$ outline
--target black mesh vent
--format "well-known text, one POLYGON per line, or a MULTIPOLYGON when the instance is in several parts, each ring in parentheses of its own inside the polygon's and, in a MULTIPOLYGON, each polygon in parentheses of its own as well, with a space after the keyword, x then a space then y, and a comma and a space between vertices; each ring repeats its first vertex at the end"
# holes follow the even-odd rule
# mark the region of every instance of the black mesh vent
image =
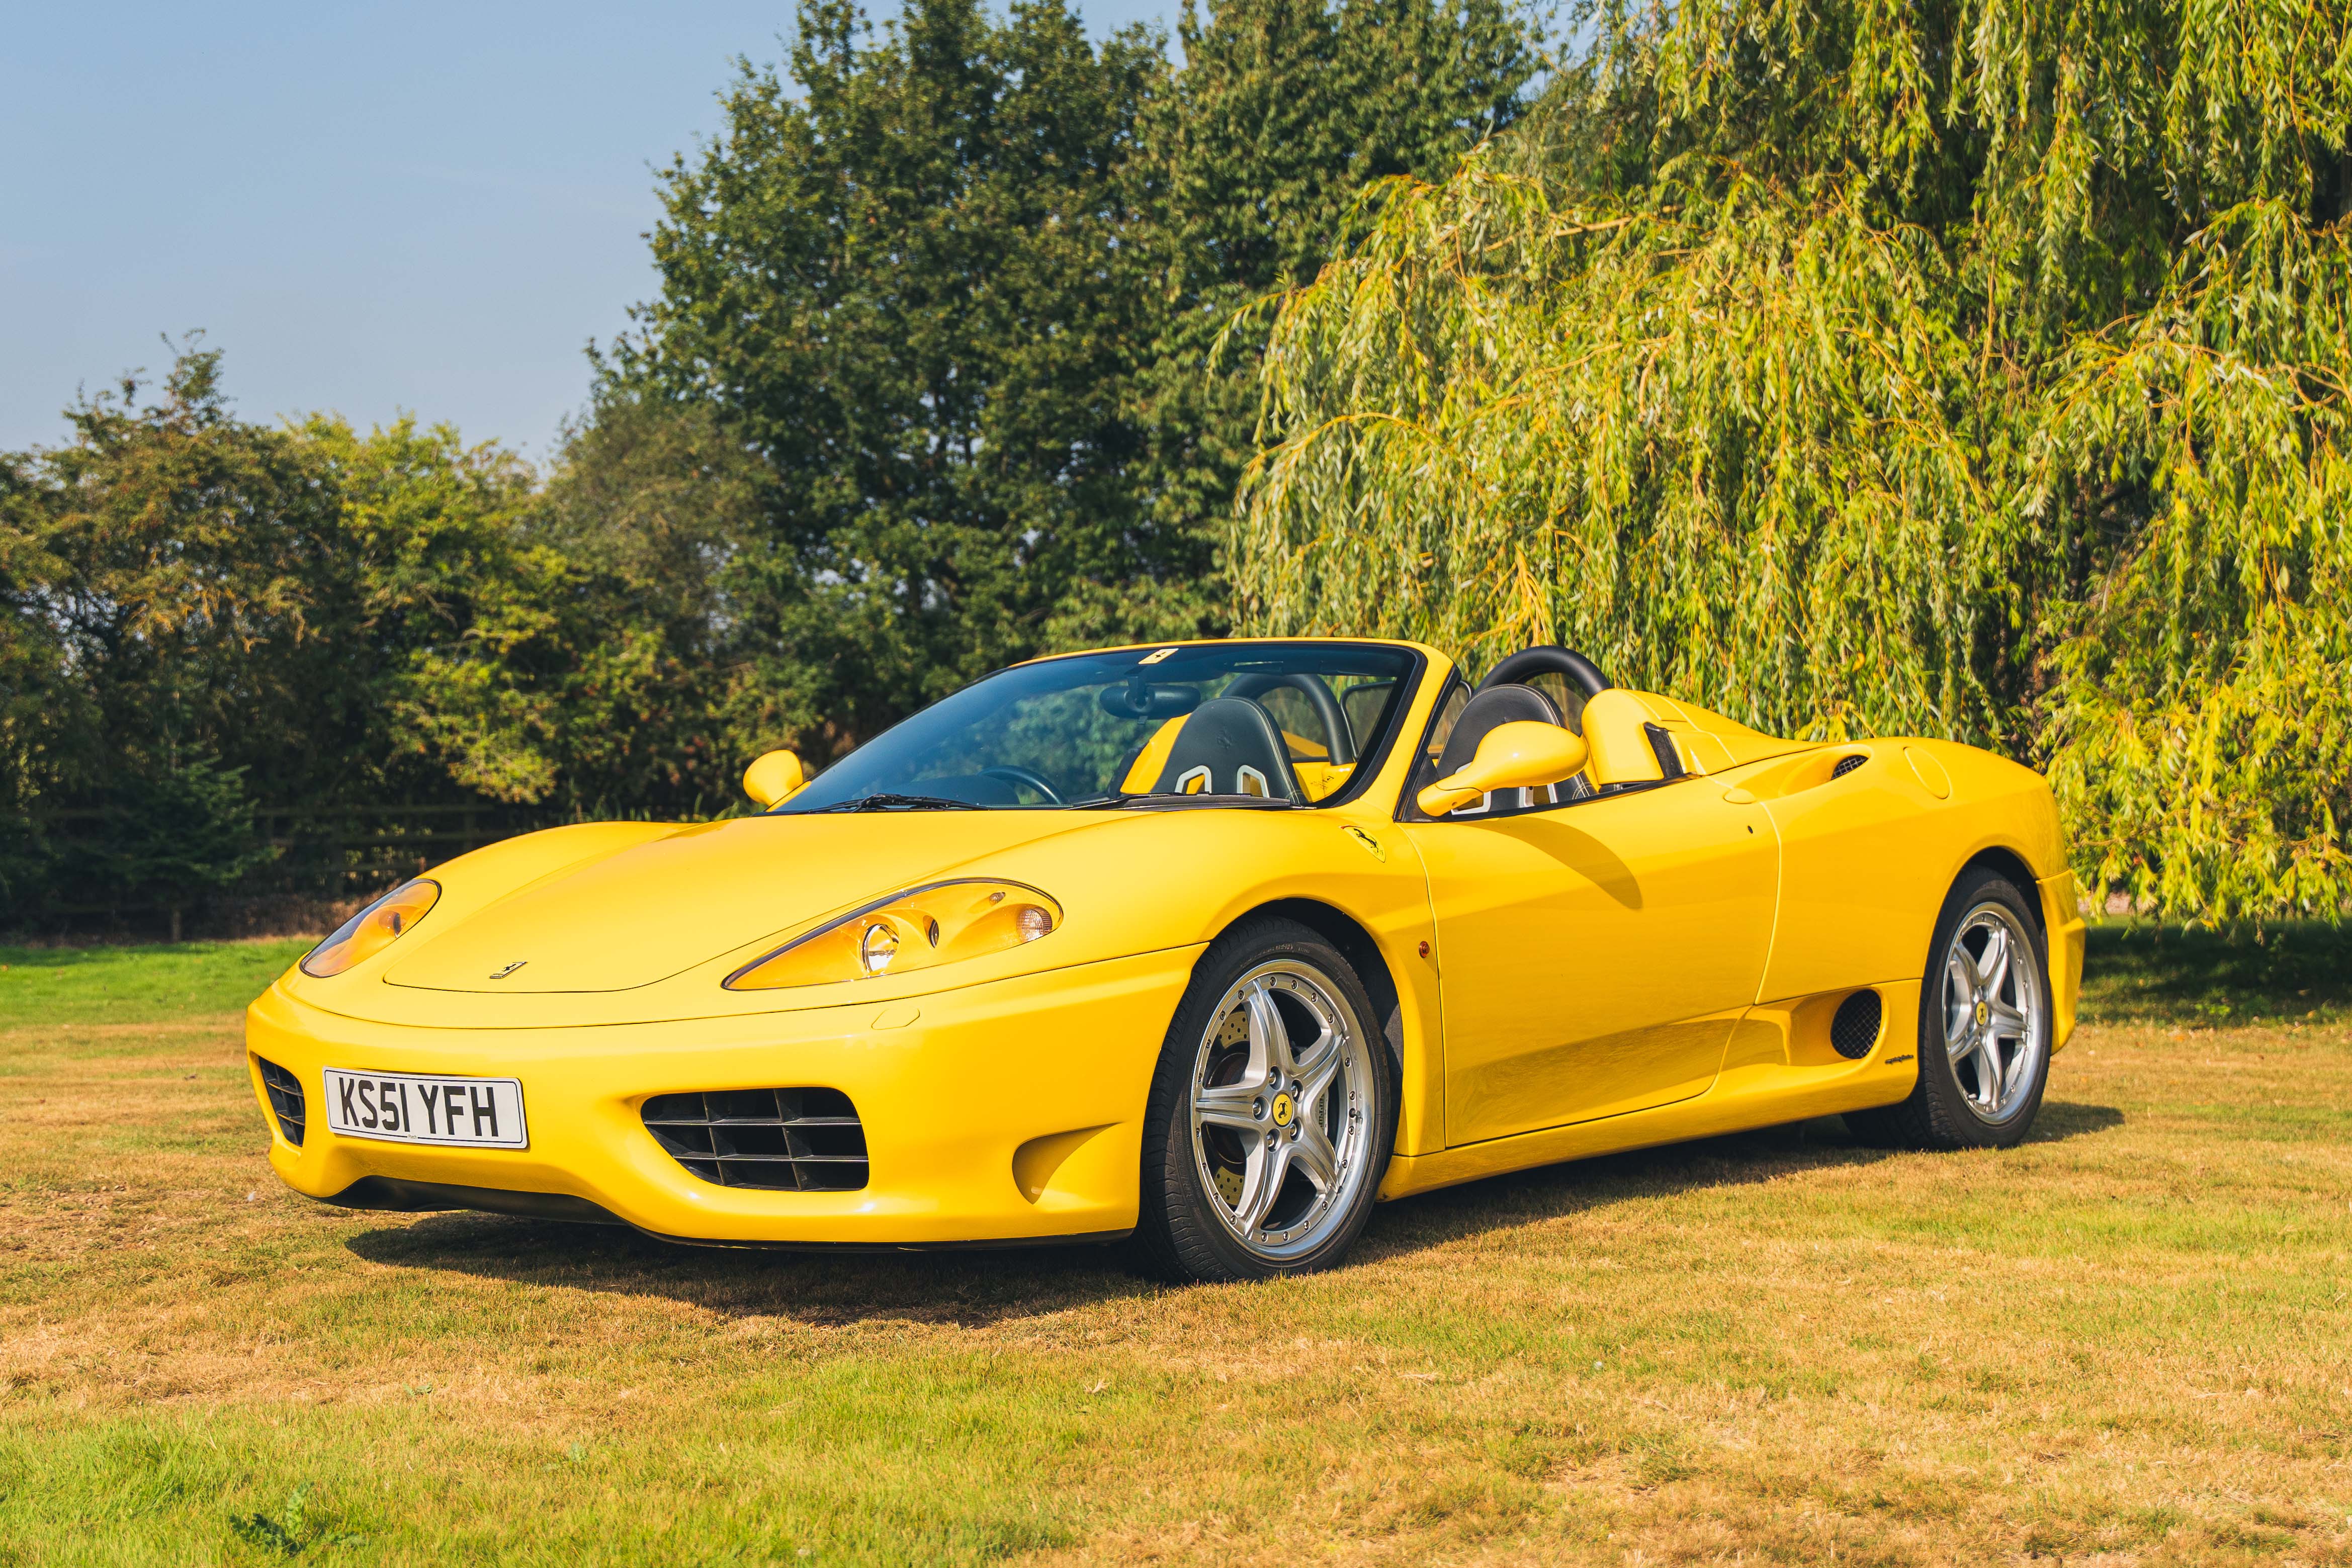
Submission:
POLYGON ((1670 731, 1660 724, 1645 722, 1643 726, 1645 736, 1659 763, 1664 779, 1672 780, 1685 776, 1686 772, 1670 731))
POLYGON ((641 1109, 644 1122, 656 1140, 685 1168, 704 1180, 724 1186, 790 1191, 841 1191, 865 1188, 869 1173, 862 1125, 850 1100, 839 1090, 822 1088, 790 1088, 667 1094, 649 1098, 641 1109))
POLYGON ((1863 990, 1849 995, 1840 1005, 1830 1026, 1832 1045, 1843 1058, 1858 1060, 1868 1055, 1879 1038, 1883 1018, 1882 1001, 1875 990, 1863 990))
POLYGON ((306 1098, 300 1083, 293 1075, 273 1062, 257 1058, 257 1066, 270 1106, 284 1136, 289 1143, 299 1146, 303 1143, 306 1120, 306 1098))
POLYGON ((1866 754, 1857 753, 1843 757, 1834 765, 1832 776, 1832 780, 1839 778, 1863 765, 1867 759, 1866 754))

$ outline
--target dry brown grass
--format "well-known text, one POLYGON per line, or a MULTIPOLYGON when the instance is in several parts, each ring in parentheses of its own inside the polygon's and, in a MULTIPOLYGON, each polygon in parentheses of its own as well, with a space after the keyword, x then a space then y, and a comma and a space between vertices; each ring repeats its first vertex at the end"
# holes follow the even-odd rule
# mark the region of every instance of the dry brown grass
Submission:
POLYGON ((2090 1028, 2060 1058, 2040 1138, 2007 1155, 1888 1156, 1853 1147, 1832 1121, 1553 1169, 1393 1205, 1344 1272, 1267 1288, 1169 1290, 1135 1282, 1100 1251, 839 1258, 687 1250, 618 1233, 480 1216, 347 1215, 290 1195, 268 1173, 232 1018, 191 1024, 13 1029, 0 1050, 0 1556, 47 1562, 919 1562, 1033 1556, 1047 1562, 1851 1563, 2352 1561, 2352 1030, 2334 1025, 2229 1031, 2090 1028))

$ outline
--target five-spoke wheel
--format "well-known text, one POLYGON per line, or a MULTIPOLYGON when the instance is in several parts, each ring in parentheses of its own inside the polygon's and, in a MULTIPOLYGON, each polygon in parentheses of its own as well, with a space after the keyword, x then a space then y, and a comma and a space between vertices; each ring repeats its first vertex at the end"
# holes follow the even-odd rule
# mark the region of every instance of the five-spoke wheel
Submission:
POLYGON ((2022 1140, 2036 1116, 2046 1082, 2053 1024, 2045 946, 2039 918, 2026 890, 1990 867, 1978 866, 1963 873, 1950 891, 1935 927, 1921 993, 1916 1083, 1908 1098, 1895 1105, 1846 1114, 1847 1124, 1867 1141, 1896 1146, 1948 1149, 2011 1145, 2022 1140))
POLYGON ((1205 954, 1163 1049, 1147 1131, 1138 1241, 1158 1272, 1192 1280, 1258 1278, 1328 1266, 1362 1227, 1394 1136, 1397 1070, 1362 984, 1345 958, 1318 934, 1292 921, 1268 919, 1245 923, 1205 954))
POLYGON ((1982 1121, 1995 1125, 2015 1117, 2039 1082, 2037 1068, 2047 1051, 2047 1029, 2041 970, 2032 942, 2014 912, 2000 900, 1989 899, 1969 910, 1948 942, 1945 955, 1943 994, 1943 1045, 1968 1108, 1982 1121))
POLYGON ((1293 959, 1260 964, 1230 987, 1199 1041, 1192 1096, 1192 1151, 1202 1183, 1216 1194, 1215 1212, 1244 1246, 1270 1258, 1310 1249, 1346 1212, 1348 1194, 1363 1182, 1372 1097, 1370 1048, 1330 978, 1293 959))

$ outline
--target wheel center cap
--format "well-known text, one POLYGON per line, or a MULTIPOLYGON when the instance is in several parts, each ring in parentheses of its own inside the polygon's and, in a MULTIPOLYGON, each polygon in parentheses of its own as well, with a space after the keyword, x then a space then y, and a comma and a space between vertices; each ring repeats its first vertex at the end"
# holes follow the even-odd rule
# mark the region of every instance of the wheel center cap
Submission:
POLYGON ((1974 1015, 1976 1024, 1979 1028, 1983 1028, 1989 1024, 1990 1014, 1990 1005, 1987 1001, 1980 999, 1975 1003, 1974 1015))
POLYGON ((1296 1111, 1295 1102, 1287 1093, 1278 1093, 1273 1100, 1271 1109, 1271 1118, 1276 1127, 1286 1127, 1293 1121, 1296 1111))

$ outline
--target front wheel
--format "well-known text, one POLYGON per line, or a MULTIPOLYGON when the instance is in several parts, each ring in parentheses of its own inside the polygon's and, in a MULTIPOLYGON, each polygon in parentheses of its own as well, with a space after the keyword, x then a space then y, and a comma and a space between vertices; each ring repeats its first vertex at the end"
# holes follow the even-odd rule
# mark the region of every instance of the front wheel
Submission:
POLYGON ((2025 892, 1999 872, 1980 867, 1964 874, 1952 889, 1937 923, 1922 988, 1917 1053, 1918 1080, 1910 1097, 1896 1105, 1846 1115, 1850 1128, 1868 1141, 1893 1146, 1948 1150, 2013 1146, 2024 1139, 2039 1111, 2049 1069, 2053 1013, 2043 935, 2025 892))
POLYGON ((1364 987, 1345 957, 1309 927, 1269 917, 1238 926, 1204 952, 1164 1043, 1147 1111, 1136 1245, 1150 1271, 1180 1281, 1232 1281, 1311 1271, 1335 1264, 1366 1223, 1394 1140, 1400 1078, 1364 987))

